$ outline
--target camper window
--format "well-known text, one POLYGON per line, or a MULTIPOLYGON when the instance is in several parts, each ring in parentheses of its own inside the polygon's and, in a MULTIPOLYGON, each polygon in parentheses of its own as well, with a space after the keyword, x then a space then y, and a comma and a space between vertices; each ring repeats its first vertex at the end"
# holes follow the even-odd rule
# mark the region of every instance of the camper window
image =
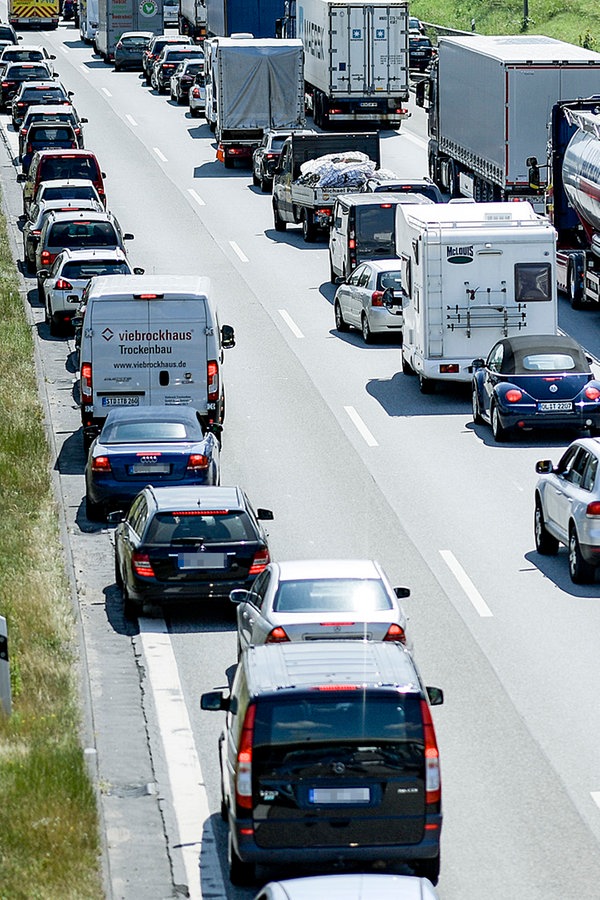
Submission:
POLYGON ((517 263, 515 267, 515 302, 543 302, 552 300, 551 277, 551 267, 549 263, 517 263))

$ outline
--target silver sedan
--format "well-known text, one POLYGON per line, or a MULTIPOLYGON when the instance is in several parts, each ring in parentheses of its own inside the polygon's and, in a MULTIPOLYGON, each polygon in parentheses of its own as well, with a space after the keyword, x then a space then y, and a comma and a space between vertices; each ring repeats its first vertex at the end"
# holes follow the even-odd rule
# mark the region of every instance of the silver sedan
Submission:
POLYGON ((230 596, 233 603, 237 604, 238 653, 248 646, 275 642, 325 640, 335 638, 398 641, 411 647, 406 634, 407 618, 398 599, 411 595, 407 587, 392 587, 380 565, 372 560, 331 560, 317 559, 271 563, 256 579, 251 590, 233 590, 230 596))
POLYGON ((403 294, 401 280, 400 259, 383 259, 360 263, 338 287, 334 299, 335 327, 340 332, 348 331, 351 326, 360 329, 365 343, 372 343, 376 334, 387 334, 395 332, 401 337, 403 324, 402 305, 403 294))
POLYGON ((330 900, 436 900, 439 896, 429 879, 407 875, 364 873, 347 873, 349 874, 322 875, 292 879, 276 882, 268 882, 256 896, 254 900, 314 900, 325 896, 330 900))

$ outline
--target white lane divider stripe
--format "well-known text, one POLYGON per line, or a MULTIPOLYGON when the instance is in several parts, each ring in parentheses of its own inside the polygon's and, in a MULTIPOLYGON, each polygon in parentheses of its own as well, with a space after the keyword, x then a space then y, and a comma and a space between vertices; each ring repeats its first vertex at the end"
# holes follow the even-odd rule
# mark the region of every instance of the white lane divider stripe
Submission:
POLYGON ((167 158, 164 155, 160 150, 159 148, 155 147, 153 149, 158 158, 163 162, 168 162, 167 158))
POLYGON ((137 127, 139 125, 138 124, 134 118, 129 114, 125 114, 125 117, 128 121, 133 127, 137 127))
POLYGON ((59 48, 61 52, 62 52, 66 55, 68 55, 70 53, 69 49, 63 46, 60 46, 59 48))
POLYGON ((151 689, 171 788, 173 805, 178 832, 177 844, 182 853, 188 885, 188 896, 194 900, 209 896, 214 900, 226 900, 227 895, 221 873, 211 821, 205 782, 198 757, 171 641, 164 620, 140 618, 139 622, 143 659, 151 689), (201 849, 204 830, 204 845, 201 849))
POLYGON ((378 446, 378 443, 353 406, 345 406, 344 409, 359 432, 369 447, 374 447, 378 446))
POLYGON ((250 260, 245 255, 236 242, 230 241, 230 245, 233 250, 242 262, 247 262, 250 260))
POLYGON ((597 805, 599 808, 600 806, 600 791, 595 791, 590 793, 593 800, 597 805))
POLYGON ((475 609, 481 617, 494 617, 492 612, 475 586, 452 552, 448 550, 439 550, 440 554, 459 584, 462 588, 475 609))
POLYGON ((80 64, 79 68, 84 74, 89 75, 89 67, 84 64, 80 64))
POLYGON ((402 138, 403 137, 414 143, 416 145, 421 148, 426 148, 428 144, 427 141, 415 135, 406 131, 401 134, 402 138))
POLYGON ((107 88, 103 87, 102 86, 102 91, 108 98, 112 97, 112 95, 110 91, 107 88))
POLYGON ((298 338, 305 338, 301 330, 300 330, 287 311, 283 309, 278 310, 278 311, 282 318, 288 326, 294 335, 298 338))
POLYGON ((194 189, 188 189, 188 192, 194 201, 200 206, 204 206, 205 204, 204 200, 200 197, 194 189))

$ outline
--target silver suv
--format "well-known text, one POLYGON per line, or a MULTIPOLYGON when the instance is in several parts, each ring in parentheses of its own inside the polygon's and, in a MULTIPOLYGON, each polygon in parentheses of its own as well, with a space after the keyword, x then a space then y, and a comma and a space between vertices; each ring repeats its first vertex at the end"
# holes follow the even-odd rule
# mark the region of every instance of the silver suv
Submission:
POLYGON ((600 438, 582 438, 575 441, 569 446, 556 466, 549 460, 538 461, 535 471, 540 475, 535 492, 535 507, 534 524, 536 548, 539 553, 545 555, 555 555, 558 551, 560 542, 568 547, 569 574, 573 583, 582 584, 594 582, 596 569, 600 564, 600 438))

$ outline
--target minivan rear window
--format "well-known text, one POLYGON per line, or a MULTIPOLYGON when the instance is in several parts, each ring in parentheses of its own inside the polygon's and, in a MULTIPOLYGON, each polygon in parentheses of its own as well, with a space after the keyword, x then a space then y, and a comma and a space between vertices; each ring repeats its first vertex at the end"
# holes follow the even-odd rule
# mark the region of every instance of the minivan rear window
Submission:
POLYGON ((76 280, 81 279, 88 279, 95 276, 118 274, 129 274, 130 270, 127 263, 110 260, 103 261, 99 260, 95 261, 67 262, 62 269, 62 277, 76 280))
POLYGON ((362 689, 330 691, 327 684, 322 691, 317 689, 310 694, 292 698, 263 698, 257 705, 254 732, 255 747, 263 745, 293 744, 306 750, 308 745, 352 742, 366 747, 386 743, 421 741, 423 737, 422 720, 419 695, 415 693, 396 693, 366 692, 362 689))
POLYGON ((356 237, 361 259, 395 256, 395 204, 378 204, 371 207, 365 207, 357 206, 355 210, 356 228, 356 237))

